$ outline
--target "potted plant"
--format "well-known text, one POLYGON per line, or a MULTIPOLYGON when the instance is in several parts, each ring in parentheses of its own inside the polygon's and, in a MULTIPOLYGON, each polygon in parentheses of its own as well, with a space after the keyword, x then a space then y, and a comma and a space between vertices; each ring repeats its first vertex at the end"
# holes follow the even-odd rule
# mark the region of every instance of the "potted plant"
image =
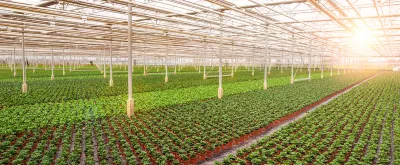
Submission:
POLYGON ((197 164, 198 160, 196 156, 196 153, 193 151, 191 151, 189 152, 190 164, 197 164))
POLYGON ((207 146, 206 157, 211 157, 213 152, 215 149, 215 144, 210 144, 207 146))
POLYGON ((189 159, 187 155, 188 154, 181 154, 178 156, 180 156, 182 163, 182 164, 187 165, 189 165, 189 159))

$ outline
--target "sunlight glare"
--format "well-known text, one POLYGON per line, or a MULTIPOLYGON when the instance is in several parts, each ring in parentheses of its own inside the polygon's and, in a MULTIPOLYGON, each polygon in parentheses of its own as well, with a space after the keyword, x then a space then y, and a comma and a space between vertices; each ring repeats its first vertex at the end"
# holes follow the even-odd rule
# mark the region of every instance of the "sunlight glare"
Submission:
POLYGON ((355 31, 356 36, 353 39, 353 44, 358 45, 367 45, 370 41, 372 35, 371 31, 367 28, 359 28, 355 29, 355 31))

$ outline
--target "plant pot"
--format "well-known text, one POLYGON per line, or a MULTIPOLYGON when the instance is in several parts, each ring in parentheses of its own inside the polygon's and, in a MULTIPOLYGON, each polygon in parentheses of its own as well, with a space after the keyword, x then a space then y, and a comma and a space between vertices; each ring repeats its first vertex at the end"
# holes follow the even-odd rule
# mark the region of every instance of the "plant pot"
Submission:
POLYGON ((189 165, 190 163, 190 161, 188 160, 182 160, 182 164, 185 165, 189 165))
POLYGON ((215 150, 215 154, 217 154, 221 152, 221 147, 216 147, 215 150))
POLYGON ((241 136, 239 139, 239 143, 241 143, 245 141, 245 135, 241 136))
POLYGON ((231 142, 228 142, 227 147, 227 149, 232 148, 233 144, 233 141, 229 141, 231 142))
POLYGON ((206 160, 207 156, 207 154, 205 153, 200 154, 202 155, 202 161, 205 160, 206 160))
POLYGON ((189 163, 192 164, 197 164, 198 161, 196 157, 191 159, 190 159, 189 163))
POLYGON ((210 151, 206 151, 206 157, 208 158, 212 156, 212 151, 208 150, 210 151))

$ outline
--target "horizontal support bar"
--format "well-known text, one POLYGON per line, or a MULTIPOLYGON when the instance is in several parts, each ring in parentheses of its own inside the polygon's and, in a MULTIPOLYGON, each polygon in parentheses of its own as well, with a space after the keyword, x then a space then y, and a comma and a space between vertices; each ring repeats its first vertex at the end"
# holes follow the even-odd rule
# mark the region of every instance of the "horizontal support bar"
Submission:
MULTIPOLYGON (((209 76, 205 76, 208 77, 219 77, 219 75, 211 75, 209 76)), ((230 74, 228 75, 222 75, 222 77, 231 76, 233 75, 230 74)))
POLYGON ((304 81, 311 80, 311 78, 305 78, 301 79, 295 79, 294 82, 304 81))

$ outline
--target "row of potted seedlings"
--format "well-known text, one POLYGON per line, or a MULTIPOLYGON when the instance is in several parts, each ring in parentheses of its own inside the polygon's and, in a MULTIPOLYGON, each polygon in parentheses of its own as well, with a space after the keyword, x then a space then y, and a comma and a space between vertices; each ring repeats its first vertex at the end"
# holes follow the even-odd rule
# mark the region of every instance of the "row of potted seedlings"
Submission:
MULTIPOLYGON (((358 164, 362 162, 365 164, 371 164, 375 163, 389 164, 390 160, 395 158, 390 158, 391 153, 390 149, 392 146, 389 140, 397 138, 390 136, 390 130, 394 128, 388 121, 384 122, 387 116, 393 116, 394 109, 393 100, 400 100, 400 94, 394 95, 392 91, 399 88, 398 77, 400 74, 386 73, 357 88, 322 107, 300 120, 287 126, 278 132, 270 136, 264 138, 257 143, 248 148, 238 151, 236 155, 229 155, 221 162, 216 162, 216 164, 231 164, 235 163, 244 164, 306 164, 310 163, 319 164, 358 164)), ((389 121, 394 121, 395 118, 390 117, 389 121)))

